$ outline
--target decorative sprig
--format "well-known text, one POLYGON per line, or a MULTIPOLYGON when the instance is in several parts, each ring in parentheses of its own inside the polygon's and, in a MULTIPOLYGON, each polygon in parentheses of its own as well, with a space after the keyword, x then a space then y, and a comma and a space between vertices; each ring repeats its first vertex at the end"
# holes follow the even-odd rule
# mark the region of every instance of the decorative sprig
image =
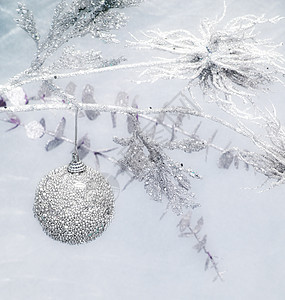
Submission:
POLYGON ((123 158, 118 161, 120 168, 119 173, 127 171, 130 172, 134 179, 144 182, 144 186, 147 194, 157 201, 162 201, 163 198, 166 198, 168 202, 167 207, 171 208, 177 215, 183 213, 184 209, 190 207, 195 208, 199 206, 199 204, 191 200, 196 196, 191 192, 191 184, 188 176, 198 179, 201 178, 197 173, 192 170, 183 168, 183 164, 175 162, 166 155, 159 144, 142 132, 137 122, 135 129, 131 138, 114 138, 114 142, 115 142, 127 148, 123 158))
MULTIPOLYGON (((10 79, 6 85, 0 86, 0 112, 9 112, 7 122, 13 124, 11 130, 21 126, 25 128, 27 136, 32 139, 41 138, 45 134, 53 137, 46 145, 46 150, 50 151, 61 145, 64 141, 73 142, 64 136, 66 120, 62 118, 54 132, 47 131, 44 119, 23 125, 15 112, 48 109, 78 110, 91 121, 95 121, 102 111, 111 113, 113 127, 116 127, 116 113, 127 114, 127 130, 132 136, 128 138, 114 138, 115 142, 123 147, 123 157, 117 160, 105 154, 114 149, 94 150, 90 149, 90 140, 87 134, 79 140, 77 149, 81 159, 92 151, 98 165, 100 156, 106 158, 119 166, 119 173, 126 172, 131 175, 131 180, 135 179, 143 182, 147 194, 157 201, 167 200, 167 208, 171 208, 176 214, 181 215, 186 209, 198 207, 191 189, 191 180, 201 178, 196 172, 173 160, 166 154, 166 150, 180 150, 189 153, 205 150, 206 154, 211 147, 221 152, 219 167, 228 169, 233 162, 237 168, 240 160, 274 181, 277 185, 285 182, 285 131, 275 114, 265 113, 256 108, 252 97, 259 90, 265 91, 268 85, 274 82, 280 82, 284 73, 284 58, 276 51, 279 45, 258 38, 255 30, 258 25, 279 22, 282 18, 278 17, 267 19, 263 16, 246 16, 233 19, 222 28, 218 28, 225 14, 219 19, 202 21, 200 29, 201 37, 197 37, 187 30, 178 30, 167 32, 151 31, 146 34, 146 39, 141 41, 137 39, 129 44, 141 49, 152 49, 170 53, 174 58, 162 58, 157 61, 145 62, 127 65, 119 65, 125 58, 104 59, 99 51, 80 51, 72 47, 65 47, 56 60, 46 60, 70 41, 88 34, 106 41, 117 42, 112 31, 125 25, 126 17, 117 10, 136 4, 141 0, 75 0, 70 5, 64 0, 55 9, 51 26, 46 38, 41 38, 37 30, 32 12, 20 3, 18 9, 19 17, 17 24, 25 30, 36 43, 36 54, 30 68, 10 79), (130 106, 128 96, 122 92, 117 98, 115 105, 96 104, 94 88, 90 85, 86 85, 82 94, 82 103, 75 98, 75 84, 70 83, 65 89, 59 87, 53 80, 75 76, 131 68, 146 68, 142 75, 147 75, 152 80, 177 78, 187 80, 190 93, 193 86, 197 86, 214 102, 225 111, 235 117, 235 121, 230 123, 213 115, 206 114, 195 98, 192 102, 185 99, 178 105, 172 105, 173 99, 160 108, 139 109, 135 98, 130 106), (257 151, 248 151, 237 148, 225 149, 212 144, 217 131, 207 140, 202 138, 197 134, 200 124, 191 132, 185 131, 183 127, 185 117, 190 115, 202 119, 207 119, 249 139, 257 147, 257 151), (21 86, 35 81, 43 81, 38 97, 42 102, 38 104, 31 104, 21 86), (247 118, 249 123, 254 121, 266 131, 266 136, 258 135, 246 124, 240 121, 240 117, 247 118), (239 107, 239 97, 246 105, 250 104, 259 115, 253 116, 239 107), (156 138, 158 127, 165 129, 166 133, 162 140, 156 138), (140 123, 143 118, 152 124, 141 129, 140 123), (176 133, 180 133, 186 137, 178 140, 176 133), (150 114, 158 114, 153 119, 150 114)), ((179 225, 181 236, 194 236, 197 242, 194 249, 207 255, 205 270, 211 265, 215 270, 218 278, 222 279, 215 260, 207 249, 207 236, 200 237, 203 221, 201 217, 194 228, 191 224, 189 214, 181 218, 179 225)))
POLYGON ((285 183, 285 131, 284 126, 282 126, 276 115, 276 112, 270 113, 268 110, 267 113, 263 113, 263 124, 259 123, 265 128, 267 134, 262 137, 251 130, 245 126, 243 128, 248 134, 253 143, 256 145, 259 151, 254 152, 252 151, 237 151, 237 153, 241 159, 247 164, 252 166, 256 171, 265 175, 269 179, 273 180, 271 187, 277 186, 285 183))
POLYGON ((165 148, 169 148, 171 150, 179 149, 182 150, 187 153, 196 152, 200 151, 207 148, 207 141, 203 140, 202 140, 197 136, 193 134, 191 137, 181 140, 178 141, 166 142, 164 145, 165 148))
POLYGON ((7 84, 0 86, 0 93, 1 97, 5 93, 15 88, 34 81, 47 81, 63 77, 70 77, 73 75, 66 72, 69 68, 78 74, 82 73, 86 74, 95 72, 103 68, 111 68, 123 61, 123 58, 107 59, 103 59, 100 53, 92 51, 86 52, 75 51, 72 47, 67 48, 61 57, 49 66, 45 63, 55 52, 66 44, 72 39, 82 37, 88 34, 109 41, 117 41, 111 31, 116 30, 124 26, 126 22, 126 16, 117 10, 138 4, 143 1, 139 0, 76 0, 69 4, 65 1, 61 1, 55 9, 49 32, 45 38, 40 38, 34 20, 32 12, 19 2, 18 9, 19 18, 16 20, 19 26, 25 30, 32 38, 36 43, 37 48, 34 59, 29 68, 11 78, 7 84), (64 69, 67 65, 68 69, 64 69), (59 75, 54 74, 59 72, 59 75))
POLYGON ((128 44, 138 49, 158 50, 172 55, 177 58, 173 63, 169 63, 169 59, 161 58, 162 64, 149 67, 140 75, 147 77, 147 81, 153 82, 159 79, 170 79, 175 78, 187 80, 189 89, 198 84, 204 95, 208 95, 210 100, 217 103, 220 107, 227 111, 232 110, 241 115, 242 111, 237 109, 238 98, 242 98, 244 103, 252 103, 252 98, 258 90, 267 90, 269 84, 276 82, 284 83, 282 76, 285 72, 283 56, 275 50, 281 45, 275 44, 271 41, 258 38, 256 30, 257 25, 268 23, 276 23, 283 19, 279 16, 269 19, 262 16, 247 15, 233 19, 222 28, 218 27, 223 18, 216 20, 205 19, 201 22, 200 31, 201 37, 197 37, 187 30, 176 30, 165 32, 158 30, 151 30, 144 34, 146 38, 142 40, 136 38, 128 44), (238 96, 235 101, 231 96, 238 96))
POLYGON ((43 72, 49 74, 54 74, 54 72, 72 70, 84 70, 102 68, 109 66, 119 65, 121 62, 126 60, 124 58, 112 59, 104 59, 100 51, 95 52, 94 50, 84 51, 76 50, 74 46, 72 47, 66 47, 63 51, 61 56, 49 66, 45 68, 43 68, 43 72))
POLYGON ((214 269, 215 273, 216 271, 216 275, 212 281, 216 281, 218 278, 223 281, 223 274, 224 272, 219 271, 218 267, 218 263, 215 259, 214 257, 209 251, 206 246, 207 240, 207 235, 204 235, 201 239, 199 234, 202 229, 204 223, 203 216, 199 219, 194 228, 191 224, 191 211, 189 211, 189 212, 183 215, 178 225, 177 226, 179 229, 180 233, 180 237, 189 237, 193 236, 197 242, 197 243, 194 247, 195 250, 199 253, 202 251, 206 254, 207 258, 206 257, 205 268, 204 266, 205 271, 208 270, 209 266, 214 269))
POLYGON ((39 48, 40 35, 37 30, 36 25, 33 14, 24 4, 20 3, 18 3, 18 8, 17 10, 19 17, 20 18, 16 19, 17 24, 25 31, 29 34, 29 36, 33 39, 36 44, 37 48, 39 48))
MULTIPOLYGON (((61 1, 55 9, 50 29, 46 38, 38 44, 37 56, 36 57, 32 64, 33 69, 38 69, 45 61, 45 60, 62 46, 72 39, 90 34, 94 37, 102 38, 107 41, 117 41, 114 37, 114 35, 109 31, 118 29, 126 24, 126 18, 123 13, 119 13, 116 9, 123 8, 137 4, 142 1, 138 0, 123 0, 119 1, 109 0, 75 0, 69 6, 66 1, 61 1)), ((36 30, 35 26, 21 26, 31 35, 35 35, 37 34, 32 32, 36 30)), ((19 11, 22 20, 29 20, 20 8, 19 11)), ((22 7, 21 3, 18 8, 22 7)), ((29 21, 25 21, 25 24, 29 21)))

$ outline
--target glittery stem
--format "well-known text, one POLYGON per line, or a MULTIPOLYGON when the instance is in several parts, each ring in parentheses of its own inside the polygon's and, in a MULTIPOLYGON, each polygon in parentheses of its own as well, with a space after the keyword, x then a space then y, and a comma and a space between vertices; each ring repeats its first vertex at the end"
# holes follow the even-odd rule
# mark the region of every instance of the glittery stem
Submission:
MULTIPOLYGON (((207 249, 205 245, 202 248, 203 251, 208 257, 211 262, 212 266, 214 269, 217 275, 217 279, 218 278, 222 281, 223 281, 223 277, 222 276, 223 272, 220 272, 218 268, 217 263, 213 257, 207 249)), ((201 240, 197 234, 192 228, 189 224, 188 228, 195 238, 198 243, 201 243, 201 240)))
POLYGON ((4 85, 0 85, 0 93, 5 92, 11 90, 16 87, 31 83, 31 82, 42 81, 47 81, 55 79, 60 79, 92 74, 98 73, 109 72, 120 70, 132 69, 145 68, 163 65, 172 64, 181 61, 178 59, 167 59, 169 60, 145 62, 133 64, 129 64, 112 66, 99 68, 98 69, 82 70, 66 73, 61 73, 45 74, 42 72, 30 73, 31 69, 24 71, 10 79, 8 83, 4 85), (20 78, 23 77, 23 79, 20 78))
POLYGON ((236 132, 245 136, 249 137, 249 134, 247 134, 242 130, 231 124, 223 120, 218 118, 190 108, 182 107, 153 108, 144 109, 140 109, 131 107, 124 107, 111 105, 93 104, 85 104, 81 103, 71 104, 58 103, 56 104, 46 104, 26 105, 14 107, 0 108, 0 112, 26 112, 30 111, 51 110, 72 110, 76 108, 83 110, 92 110, 100 112, 114 112, 124 114, 130 114, 147 115, 165 113, 175 113, 180 114, 191 115, 204 118, 220 124, 227 127, 236 132))

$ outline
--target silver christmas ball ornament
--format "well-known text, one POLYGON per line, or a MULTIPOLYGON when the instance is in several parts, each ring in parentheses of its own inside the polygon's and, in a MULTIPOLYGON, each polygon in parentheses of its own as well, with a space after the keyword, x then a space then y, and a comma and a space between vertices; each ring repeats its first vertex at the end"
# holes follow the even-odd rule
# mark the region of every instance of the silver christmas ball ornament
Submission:
POLYGON ((103 233, 113 217, 114 211, 114 195, 111 186, 99 172, 85 165, 78 159, 78 155, 74 153, 72 162, 68 165, 53 170, 41 180, 36 190, 34 208, 34 215, 39 221, 45 233, 55 240, 71 244, 78 244, 88 242, 95 239, 103 233))

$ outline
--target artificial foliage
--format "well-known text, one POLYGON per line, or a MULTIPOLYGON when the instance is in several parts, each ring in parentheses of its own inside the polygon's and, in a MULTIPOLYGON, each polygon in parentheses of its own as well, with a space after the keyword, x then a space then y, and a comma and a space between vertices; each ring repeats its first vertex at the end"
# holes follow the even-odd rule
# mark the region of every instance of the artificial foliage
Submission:
MULTIPOLYGON (((127 20, 124 11, 127 7, 133 7, 127 11, 129 15, 141 1, 131 0, 77 0, 71 3, 63 1, 56 6, 49 30, 45 37, 40 36, 31 10, 23 4, 19 4, 17 24, 26 32, 35 43, 35 55, 28 68, 0 86, 0 112, 7 115, 3 120, 12 124, 10 130, 14 130, 21 125, 25 128, 28 138, 39 139, 46 135, 50 137, 45 146, 45 151, 51 151, 65 142, 74 143, 73 139, 65 137, 66 118, 62 118, 56 128, 50 129, 44 118, 24 125, 18 112, 48 110, 79 110, 80 117, 85 117, 91 122, 110 113, 113 127, 117 127, 117 114, 124 114, 129 137, 112 137, 112 131, 109 136, 115 143, 114 147, 100 150, 91 148, 89 137, 85 135, 79 139, 76 145, 80 159, 91 153, 94 157, 95 163, 98 167, 101 159, 106 159, 117 166, 117 177, 124 173, 129 174, 129 181, 125 188, 135 180, 141 181, 148 197, 160 202, 166 202, 166 211, 170 210, 180 217, 178 226, 181 237, 193 237, 197 242, 194 248, 206 255, 205 270, 212 267, 216 274, 215 279, 223 277, 218 267, 218 263, 207 247, 207 235, 200 234, 204 221, 202 217, 192 227, 190 215, 199 213, 199 196, 192 191, 192 180, 203 179, 198 170, 193 170, 171 158, 171 151, 182 151, 190 155, 196 152, 214 150, 220 153, 218 167, 228 169, 233 163, 237 169, 242 163, 246 169, 251 167, 263 174, 271 187, 285 183, 284 141, 285 135, 284 128, 280 122, 274 107, 266 108, 259 105, 256 95, 269 90, 270 84, 284 84, 284 57, 277 51, 281 41, 274 42, 268 39, 259 38, 256 32, 257 27, 270 26, 283 21, 281 17, 268 18, 250 15, 238 17, 224 24, 226 4, 222 16, 213 20, 206 19, 201 22, 199 37, 187 29, 168 31, 152 30, 146 33, 142 39, 133 36, 126 44, 140 51, 167 53, 167 56, 128 65, 127 58, 123 57, 105 59, 102 53, 94 49, 86 51, 78 50, 71 44, 72 40, 89 36, 107 41, 111 50, 113 42, 118 43, 113 31, 123 28, 127 20), (186 81, 186 89, 162 107, 156 107, 154 98, 152 107, 142 110, 136 101, 129 103, 127 94, 120 92, 113 106, 95 101, 96 89, 86 82, 81 101, 75 98, 76 76, 106 72, 114 72, 125 69, 133 69, 138 70, 137 82, 146 81, 153 83, 161 79, 180 79, 186 81), (218 124, 247 139, 256 150, 249 151, 238 147, 222 147, 214 143, 216 132, 211 129, 210 136, 204 137, 199 135, 199 129, 203 120, 218 124), (204 95, 204 101, 217 103, 217 115, 207 113, 204 109, 199 94, 204 95), (41 82, 36 96, 30 97, 22 88, 34 82, 41 82), (58 80, 68 78, 72 80, 65 88, 59 87, 58 80), (191 132, 184 126, 189 116, 194 119, 191 132), (231 122, 226 118, 220 117, 219 110, 231 117, 231 122), (255 128, 262 128, 261 132, 255 132, 255 128), (177 106, 177 97, 181 100, 177 106)), ((62 240, 60 234, 57 239, 62 240)))

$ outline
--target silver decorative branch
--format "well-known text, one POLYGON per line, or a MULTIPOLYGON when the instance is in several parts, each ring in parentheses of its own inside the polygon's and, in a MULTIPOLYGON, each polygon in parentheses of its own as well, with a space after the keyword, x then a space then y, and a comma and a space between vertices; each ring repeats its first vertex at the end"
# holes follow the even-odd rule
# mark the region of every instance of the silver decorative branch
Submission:
MULTIPOLYGON (((16 75, 10 79, 8 83, 0 86, 0 95, 15 88, 21 86, 26 85, 33 82, 44 81, 48 81, 56 79, 61 79, 74 77, 87 75, 92 74, 96 74, 106 72, 112 72, 120 70, 134 69, 145 68, 162 65, 163 64, 165 65, 166 62, 156 61, 151 61, 149 62, 145 62, 139 63, 118 65, 112 66, 105 66, 88 69, 74 71, 66 73, 68 72, 61 73, 60 71, 52 72, 48 72, 44 69, 43 71, 39 72, 31 72, 27 70, 16 75)), ((178 61, 175 59, 171 59, 166 63, 172 64, 178 61)))
MULTIPOLYGON (((45 147, 46 151, 50 151, 59 146, 62 142, 66 142, 74 146, 74 140, 64 136, 65 122, 66 124, 65 117, 60 121, 55 131, 47 130, 46 128, 45 121, 42 117, 41 122, 33 121, 27 124, 20 121, 15 115, 11 115, 10 118, 0 119, 3 122, 15 124, 17 119, 17 127, 19 126, 26 129, 26 133, 29 138, 34 139, 42 138, 44 134, 51 137, 54 139, 48 141, 45 147)), ((82 159, 89 153, 93 153, 98 163, 97 156, 100 156, 114 164, 118 164, 118 160, 106 154, 117 149, 118 148, 91 149, 90 142, 86 135, 78 141, 78 152, 81 159, 82 159)), ((10 131, 16 127, 13 127, 7 130, 10 131)))
POLYGON ((264 15, 260 16, 249 15, 236 18, 219 27, 226 10, 220 19, 211 20, 206 19, 201 22, 199 38, 187 30, 176 30, 165 32, 158 30, 152 30, 144 33, 145 39, 139 39, 135 37, 127 44, 140 50, 148 50, 165 52, 177 58, 173 64, 169 64, 169 58, 165 60, 165 64, 150 67, 141 73, 142 77, 147 77, 145 81, 154 82, 160 79, 178 79, 187 80, 189 88, 199 86, 203 94, 207 95, 210 101, 218 104, 222 109, 239 117, 244 116, 242 108, 238 107, 239 99, 242 99, 242 103, 252 105, 254 102, 253 98, 259 90, 268 91, 268 85, 276 82, 284 84, 285 69, 284 65, 285 61, 281 53, 275 50, 283 44, 276 44, 269 40, 260 39, 256 30, 256 26, 268 23, 276 24, 284 18, 278 16, 268 19, 264 15))
MULTIPOLYGON (((56 7, 49 32, 45 39, 39 35, 32 12, 20 3, 18 9, 19 17, 17 24, 28 33, 36 44, 36 55, 29 68, 13 77, 5 84, 0 86, 0 112, 10 113, 8 121, 14 125, 10 130, 23 125, 29 138, 41 138, 45 133, 53 137, 46 145, 46 151, 52 150, 64 141, 71 142, 63 134, 66 121, 63 117, 54 132, 46 130, 44 120, 31 122, 24 125, 14 113, 45 110, 75 110, 84 111, 89 120, 94 120, 103 112, 111 113, 114 128, 116 122, 115 113, 126 114, 129 138, 114 138, 115 142, 123 147, 121 160, 115 160, 104 153, 113 149, 91 150, 89 137, 83 136, 78 142, 79 154, 83 157, 92 151, 98 160, 98 155, 106 158, 119 166, 119 173, 126 172, 134 179, 143 181, 146 193, 159 202, 164 198, 168 199, 167 206, 180 216, 185 209, 199 207, 191 190, 190 178, 201 178, 197 173, 172 160, 164 151, 177 149, 189 153, 208 149, 212 147, 222 152, 219 163, 220 167, 228 168, 234 160, 241 160, 269 178, 277 181, 273 185, 285 183, 285 130, 280 123, 275 113, 265 112, 259 109, 253 98, 259 90, 266 91, 269 84, 283 82, 285 60, 281 54, 276 51, 279 46, 268 40, 259 39, 256 33, 256 27, 266 23, 277 23, 283 18, 277 17, 269 19, 250 15, 236 18, 219 28, 226 12, 226 5, 221 17, 214 20, 205 19, 200 26, 201 37, 197 37, 187 30, 176 30, 168 32, 152 31, 146 33, 144 40, 135 39, 129 45, 142 49, 156 50, 173 55, 174 58, 160 58, 152 61, 130 64, 120 64, 125 61, 124 57, 105 59, 99 51, 80 51, 72 47, 66 47, 58 58, 52 61, 53 54, 71 40, 90 34, 95 37, 111 42, 118 42, 110 31, 124 26, 127 18, 117 10, 142 2, 138 0, 107 0, 103 1, 75 0, 69 5, 64 0, 56 7), (70 86, 64 90, 55 83, 60 79, 128 69, 145 69, 140 76, 148 75, 149 81, 175 78, 187 80, 189 93, 196 86, 223 110, 234 117, 233 123, 205 113, 194 98, 192 107, 187 105, 177 106, 165 105, 161 108, 152 107, 145 109, 138 108, 135 102, 131 106, 119 97, 114 105, 97 104, 93 96, 94 88, 87 84, 82 94, 82 104, 74 97, 74 88, 70 86), (238 148, 224 149, 213 144, 216 131, 208 141, 199 138, 196 134, 199 124, 192 134, 184 130, 182 126, 183 117, 188 115, 209 120, 249 139, 257 148, 256 152, 245 151, 238 148), (21 86, 37 81, 42 81, 41 104, 30 104, 21 86), (159 125, 167 130, 167 137, 163 136, 164 140, 156 139, 159 125), (257 135, 251 127, 254 124, 265 129, 266 135, 257 135), (151 121, 153 125, 151 129, 141 127, 140 119, 151 121), (243 105, 255 112, 254 115, 240 107, 240 99, 243 105), (181 140, 176 139, 176 131, 188 137, 181 140), (170 124, 165 121, 165 115, 170 119, 170 124), (175 120, 170 118, 175 115, 175 120)), ((189 215, 183 217, 178 225, 182 236, 193 236, 198 243, 195 248, 198 252, 203 251, 207 256, 205 270, 211 264, 218 278, 222 279, 222 273, 218 271, 217 263, 206 247, 207 236, 200 238, 199 233, 203 224, 202 217, 193 229, 189 215)))
MULTIPOLYGON (((285 179, 284 173, 285 165, 285 161, 284 156, 285 150, 284 146, 285 136, 284 130, 276 116, 269 113, 260 112, 259 119, 255 120, 255 124, 260 124, 259 127, 265 127, 268 136, 267 140, 257 135, 244 124, 240 121, 236 124, 231 124, 224 120, 191 108, 185 107, 169 107, 157 108, 139 109, 135 107, 99 104, 69 103, 71 104, 61 103, 57 103, 55 99, 48 99, 49 104, 41 104, 1 107, 0 112, 19 112, 45 110, 51 109, 54 110, 74 110, 76 107, 84 111, 105 112, 118 113, 135 116, 137 115, 153 122, 158 122, 157 118, 153 119, 147 116, 156 114, 157 115, 166 114, 189 115, 208 120, 228 128, 236 133, 244 136, 253 142, 262 153, 245 151, 237 148, 226 150, 211 143, 203 143, 202 141, 190 140, 191 134, 179 128, 175 128, 174 130, 182 133, 189 137, 185 142, 181 141, 178 143, 167 143, 168 149, 191 149, 191 145, 202 148, 210 147, 214 148, 224 153, 222 159, 228 161, 221 165, 229 166, 234 156, 243 161, 247 164, 253 166, 255 170, 265 175, 269 178, 277 180, 274 185, 283 183, 285 179)), ((165 127, 173 129, 173 125, 170 125, 160 120, 159 123, 165 127)), ((73 100, 73 96, 69 95, 69 101, 73 100)))
POLYGON ((88 34, 106 41, 113 42, 118 42, 110 31, 120 28, 125 25, 127 19, 124 14, 117 10, 138 4, 142 2, 141 0, 119 0, 91 1, 75 0, 69 4, 65 1, 62 1, 56 6, 50 28, 46 38, 40 38, 32 12, 23 4, 19 3, 17 12, 19 16, 16 22, 24 31, 26 31, 36 44, 36 49, 35 58, 32 62, 29 68, 11 78, 7 84, 0 86, 0 95, 17 87, 36 81, 44 81, 56 78, 63 78, 70 77, 82 74, 90 74, 108 66, 113 66, 121 62, 122 58, 106 60, 102 58, 100 52, 89 51, 85 52, 77 51, 72 47, 66 48, 60 58, 47 67, 46 60, 71 40, 75 38, 83 37, 88 34), (64 74, 67 70, 71 70, 70 75, 64 74))
POLYGON ((194 247, 194 248, 198 253, 202 251, 206 254, 207 258, 206 257, 205 268, 204 267, 205 271, 209 268, 209 265, 213 268, 216 274, 215 278, 212 280, 215 281, 219 278, 222 282, 223 280, 223 274, 224 272, 219 271, 218 266, 218 264, 214 257, 209 251, 206 246, 207 240, 207 235, 204 235, 202 239, 200 238, 199 234, 202 229, 204 222, 203 217, 200 218, 195 226, 196 227, 192 227, 191 222, 191 212, 189 212, 183 216, 177 226, 179 229, 180 233, 180 237, 189 237, 193 236, 197 242, 197 243, 194 247))
POLYGON ((38 33, 32 12, 23 4, 18 3, 18 13, 19 17, 16 21, 21 28, 27 32, 36 43, 37 50, 35 58, 31 65, 31 70, 39 70, 49 57, 55 53, 60 48, 74 38, 83 37, 88 34, 106 41, 117 42, 114 35, 109 31, 123 27, 126 23, 126 16, 117 10, 138 4, 143 1, 139 0, 120 0, 90 1, 75 0, 69 4, 65 1, 61 1, 55 8, 50 28, 46 38, 42 39, 38 33))
POLYGON ((166 198, 168 202, 167 207, 172 209, 174 213, 178 215, 182 214, 185 208, 191 207, 193 209, 201 205, 191 199, 195 199, 195 195, 191 192, 191 185, 189 177, 197 179, 201 178, 196 172, 191 169, 186 169, 183 165, 172 160, 163 150, 163 146, 157 142, 149 135, 142 132, 139 121, 133 115, 132 134, 130 138, 113 138, 114 142, 122 146, 127 148, 122 158, 117 162, 120 168, 119 173, 128 171, 132 174, 134 179, 143 182, 147 194, 157 201, 162 201, 163 198, 166 198))
POLYGON ((70 104, 60 103, 54 103, 52 104, 43 104, 27 105, 4 107, 0 107, 0 112, 26 112, 30 111, 51 110, 74 110, 76 106, 79 110, 91 110, 101 112, 114 112, 124 114, 142 115, 146 115, 166 113, 174 113, 179 114, 190 115, 207 119, 220 124, 234 131, 247 137, 251 136, 247 132, 221 119, 190 108, 184 107, 176 107, 158 108, 154 108, 140 109, 132 107, 126 107, 110 105, 102 104, 92 104, 74 103, 70 104))

